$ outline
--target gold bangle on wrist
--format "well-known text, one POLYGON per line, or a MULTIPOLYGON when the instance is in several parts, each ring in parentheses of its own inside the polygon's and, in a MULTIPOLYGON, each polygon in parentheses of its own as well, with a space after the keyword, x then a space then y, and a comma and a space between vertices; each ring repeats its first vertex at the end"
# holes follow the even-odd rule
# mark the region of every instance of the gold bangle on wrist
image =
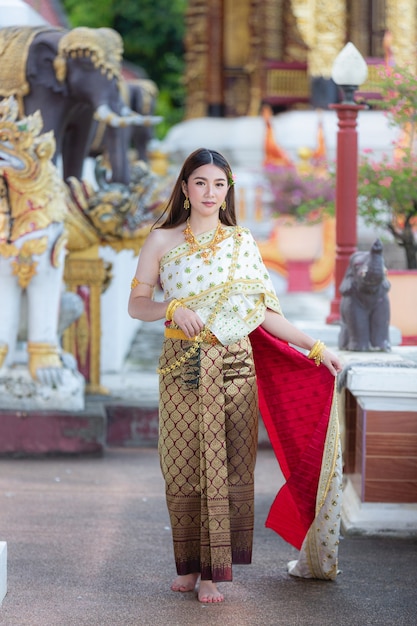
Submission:
POLYGON ((171 311, 177 300, 174 299, 168 303, 165 315, 167 321, 171 321, 172 319, 171 311))
POLYGON ((172 299, 174 300, 170 301, 167 307, 165 316, 167 321, 171 321, 173 320, 173 316, 177 308, 182 307, 184 306, 181 300, 176 299, 172 299))
POLYGON ((174 315, 177 309, 182 307, 183 306, 181 302, 179 301, 180 302, 176 302, 174 306, 171 309, 170 313, 171 321, 173 321, 174 315))
POLYGON ((326 349, 325 345, 322 341, 318 340, 317 340, 312 347, 308 355, 307 355, 309 359, 311 359, 315 361, 316 366, 318 366, 323 362, 324 358, 323 354, 326 349))

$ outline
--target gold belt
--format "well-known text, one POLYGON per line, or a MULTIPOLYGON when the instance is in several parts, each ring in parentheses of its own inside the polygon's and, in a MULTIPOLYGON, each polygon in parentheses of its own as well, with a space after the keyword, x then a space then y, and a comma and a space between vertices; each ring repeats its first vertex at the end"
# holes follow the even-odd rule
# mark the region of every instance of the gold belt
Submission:
MULTIPOLYGON (((164 332, 165 337, 173 339, 179 339, 189 341, 194 341, 197 339, 197 335, 191 338, 187 337, 183 331, 179 328, 173 328, 166 325, 164 332)), ((208 343, 212 345, 215 345, 220 343, 217 337, 209 330, 204 330, 204 343, 208 343)))

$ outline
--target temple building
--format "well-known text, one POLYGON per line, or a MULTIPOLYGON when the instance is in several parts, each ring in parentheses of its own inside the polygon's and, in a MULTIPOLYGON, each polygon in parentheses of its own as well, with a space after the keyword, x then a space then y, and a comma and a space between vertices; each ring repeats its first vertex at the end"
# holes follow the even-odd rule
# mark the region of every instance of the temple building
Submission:
POLYGON ((369 64, 369 76, 359 95, 365 98, 378 96, 378 65, 386 63, 416 67, 417 17, 417 4, 415 0, 189 0, 186 16, 186 70, 185 79, 187 91, 186 119, 201 117, 232 117, 258 115, 263 103, 269 103, 276 112, 292 108, 326 108, 329 103, 338 101, 338 91, 331 78, 332 65, 336 56, 349 40, 354 44, 369 64))

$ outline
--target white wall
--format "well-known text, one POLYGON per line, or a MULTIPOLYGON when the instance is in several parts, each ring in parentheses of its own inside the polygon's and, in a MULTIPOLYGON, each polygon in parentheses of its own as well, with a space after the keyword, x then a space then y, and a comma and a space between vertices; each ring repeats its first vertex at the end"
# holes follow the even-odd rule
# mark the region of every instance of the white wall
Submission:
MULTIPOLYGON (((169 154, 174 162, 180 163, 194 150, 201 147, 216 149, 224 154, 233 168, 240 167, 256 168, 262 165, 264 158, 265 122, 262 117, 242 117, 234 119, 218 118, 201 118, 184 121, 171 129, 162 144, 162 148, 169 154)), ((336 111, 320 111, 310 110, 308 111, 293 111, 282 113, 273 117, 272 122, 275 138, 278 144, 292 159, 297 160, 297 152, 300 147, 316 148, 319 120, 322 120, 328 159, 335 160, 338 127, 336 111)), ((396 136, 396 131, 388 125, 387 116, 381 111, 359 111, 357 128, 359 152, 365 148, 371 148, 378 154, 392 149, 391 142, 396 136)))
POLYGON ((127 308, 130 291, 130 284, 136 270, 137 260, 133 252, 128 250, 117 252, 108 247, 102 247, 100 251, 100 257, 105 261, 110 261, 113 265, 112 271, 113 277, 110 285, 101 298, 101 373, 117 372, 121 370, 133 339, 141 324, 138 320, 134 320, 128 315, 127 308))

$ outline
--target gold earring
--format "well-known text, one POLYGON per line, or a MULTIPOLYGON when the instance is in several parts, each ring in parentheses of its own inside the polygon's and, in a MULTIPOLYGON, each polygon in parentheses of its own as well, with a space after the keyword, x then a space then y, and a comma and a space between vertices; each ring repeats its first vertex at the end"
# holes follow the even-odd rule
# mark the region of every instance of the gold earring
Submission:
POLYGON ((190 208, 190 203, 188 197, 186 197, 184 201, 184 202, 183 206, 185 210, 189 210, 190 208))
POLYGON ((226 208, 226 203, 225 199, 222 203, 220 208, 224 211, 226 208))

